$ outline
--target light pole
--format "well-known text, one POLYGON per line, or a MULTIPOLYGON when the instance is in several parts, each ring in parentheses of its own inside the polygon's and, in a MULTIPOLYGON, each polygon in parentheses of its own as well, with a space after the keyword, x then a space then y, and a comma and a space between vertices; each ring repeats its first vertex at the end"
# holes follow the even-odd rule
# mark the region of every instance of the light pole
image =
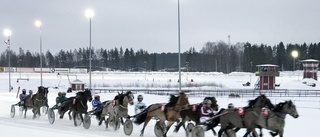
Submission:
POLYGON ((179 71, 179 92, 181 92, 181 57, 180 53, 181 55, 180 50, 180 0, 178 0, 178 53, 179 51, 178 57, 179 71))
POLYGON ((88 19, 89 17, 89 90, 91 90, 91 62, 92 58, 91 51, 91 20, 94 13, 93 12, 91 9, 89 9, 85 11, 85 15, 88 19))
POLYGON ((146 67, 147 61, 144 61, 145 69, 145 81, 146 79, 147 68, 146 67))
POLYGON ((293 73, 295 70, 295 58, 299 57, 298 56, 298 52, 295 50, 291 52, 291 54, 294 60, 293 63, 293 73))
POLYGON ((38 21, 35 21, 35 26, 39 28, 40 32, 40 72, 41 86, 43 86, 43 82, 42 67, 42 22, 40 20, 36 20, 38 21))
POLYGON ((8 53, 9 51, 8 56, 8 60, 9 74, 9 91, 10 93, 12 89, 11 84, 11 73, 10 58, 11 54, 10 45, 10 37, 12 33, 11 30, 7 29, 4 30, 4 35, 8 37, 8 40, 7 41, 3 41, 7 44, 8 48, 8 53))
POLYGON ((188 72, 189 62, 186 62, 187 75, 186 79, 188 82, 188 72))

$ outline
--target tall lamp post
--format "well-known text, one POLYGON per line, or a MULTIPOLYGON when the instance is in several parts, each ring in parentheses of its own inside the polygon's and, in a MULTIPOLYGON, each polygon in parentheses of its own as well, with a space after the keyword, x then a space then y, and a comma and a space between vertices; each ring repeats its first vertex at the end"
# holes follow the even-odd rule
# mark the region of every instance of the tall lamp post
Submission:
POLYGON ((144 61, 145 69, 145 81, 146 79, 147 68, 146 67, 147 61, 144 61))
POLYGON ((43 82, 42 67, 42 22, 40 20, 36 20, 38 21, 35 21, 35 26, 39 28, 40 32, 40 72, 41 86, 43 86, 43 82))
POLYGON ((178 53, 179 51, 178 57, 179 71, 179 92, 181 92, 181 60, 180 45, 180 0, 178 0, 178 53))
POLYGON ((295 71, 295 60, 298 56, 298 52, 295 50, 291 52, 291 54, 294 60, 293 63, 293 71, 295 71))
POLYGON ((89 17, 89 90, 91 90, 91 65, 92 67, 91 62, 92 58, 91 51, 91 20, 94 13, 93 12, 91 9, 89 9, 85 11, 85 15, 88 19, 89 17))
POLYGON ((9 52, 8 50, 9 54, 8 52, 8 60, 9 74, 9 91, 10 93, 12 89, 11 84, 11 73, 10 58, 11 54, 10 47, 10 37, 12 33, 11 30, 7 29, 4 30, 4 35, 8 37, 8 40, 7 41, 3 41, 7 44, 8 48, 9 52))

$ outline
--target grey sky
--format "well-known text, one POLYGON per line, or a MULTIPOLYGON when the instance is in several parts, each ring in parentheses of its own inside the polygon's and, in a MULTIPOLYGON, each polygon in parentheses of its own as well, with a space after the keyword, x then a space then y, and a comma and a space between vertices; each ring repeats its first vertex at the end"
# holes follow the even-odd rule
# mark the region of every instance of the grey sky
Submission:
MULTIPOLYGON (((177 0, 1 0, 0 19, 1 39, 6 40, 2 32, 6 27, 12 30, 11 42, 13 51, 18 52, 19 47, 32 52, 39 52, 39 29, 34 26, 34 22, 38 19, 42 21, 43 52, 49 50, 54 54, 62 49, 67 50, 89 47, 89 21, 84 14, 85 10, 90 8, 94 11, 94 15, 92 19, 92 47, 109 49, 122 46, 124 49, 132 47, 135 51, 142 48, 150 53, 173 52, 178 52, 177 19, 177 0)), ((274 45, 282 41, 285 43, 311 43, 320 42, 320 0, 205 0, 180 0, 181 16, 181 53, 187 50, 191 47, 195 47, 198 52, 204 45, 207 41, 228 41, 228 35, 231 35, 231 43, 242 42, 249 42, 253 44, 258 44, 262 43, 270 45, 274 45)), ((0 53, 6 49, 5 43, 1 44, 0 53)))

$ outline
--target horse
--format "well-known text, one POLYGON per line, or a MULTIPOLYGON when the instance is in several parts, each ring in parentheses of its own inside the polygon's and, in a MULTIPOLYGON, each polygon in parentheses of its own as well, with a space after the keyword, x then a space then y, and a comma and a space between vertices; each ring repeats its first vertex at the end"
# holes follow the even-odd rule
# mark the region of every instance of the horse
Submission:
MULTIPOLYGON (((201 124, 199 120, 200 118, 200 110, 203 105, 203 103, 199 103, 201 104, 195 104, 187 105, 184 109, 180 111, 180 115, 182 120, 180 123, 179 122, 174 131, 174 132, 178 132, 180 127, 183 126, 184 130, 185 128, 187 135, 188 133, 188 132, 184 124, 187 120, 189 120, 194 121, 196 125, 200 125, 201 124)), ((205 97, 204 100, 208 99, 212 101, 211 107, 214 111, 218 111, 219 107, 219 106, 215 97, 205 97)), ((207 130, 211 129, 214 135, 216 135, 216 131, 212 128, 218 125, 218 124, 215 125, 209 124, 208 123, 207 130)), ((216 121, 215 123, 217 123, 216 121)))
POLYGON ((124 123, 122 118, 129 118, 128 111, 128 106, 129 104, 132 105, 134 104, 134 96, 132 92, 130 91, 125 92, 127 93, 120 93, 116 96, 115 96, 114 100, 110 101, 105 101, 104 104, 105 104, 102 110, 102 112, 100 116, 100 125, 103 120, 105 120, 105 122, 106 128, 108 128, 108 124, 109 125, 113 126, 116 131, 118 128, 119 123, 117 123, 119 119, 121 120, 121 124, 123 124, 124 123), (107 120, 104 119, 107 114, 108 116, 107 120))
POLYGON ((39 86, 38 89, 37 93, 26 99, 24 105, 23 103, 23 108, 25 112, 24 114, 24 118, 26 118, 26 115, 28 108, 32 108, 32 111, 34 115, 33 114, 33 118, 34 120, 37 116, 37 113, 40 117, 41 116, 40 111, 40 109, 43 105, 46 100, 47 100, 48 88, 42 87, 44 86, 39 86))
POLYGON ((170 95, 170 98, 169 103, 165 104, 159 103, 153 104, 147 107, 145 110, 138 114, 132 117, 135 117, 134 123, 139 125, 144 122, 143 128, 142 128, 140 136, 143 136, 145 128, 152 117, 156 117, 159 121, 160 119, 160 123, 164 123, 165 120, 169 121, 168 122, 166 128, 166 129, 164 132, 163 137, 166 137, 167 131, 169 130, 173 123, 177 121, 180 117, 180 112, 184 106, 189 104, 188 98, 185 93, 181 92, 180 91, 179 96, 170 95))
POLYGON ((74 122, 74 125, 77 126, 76 119, 77 114, 79 116, 80 116, 81 121, 83 121, 83 115, 81 114, 87 114, 88 107, 87 103, 88 101, 90 102, 92 101, 92 97, 91 92, 89 89, 85 89, 84 91, 77 92, 75 97, 71 97, 69 98, 64 102, 63 102, 61 107, 59 107, 60 111, 60 119, 62 119, 65 112, 69 111, 68 115, 70 120, 73 118, 74 122), (71 112, 73 112, 72 115, 71 117, 71 112))
POLYGON ((262 137, 262 128, 264 128, 275 132, 277 133, 274 133, 270 132, 273 137, 279 134, 280 137, 283 137, 285 122, 286 115, 288 114, 294 118, 298 118, 299 116, 296 107, 292 102, 290 99, 289 101, 287 101, 277 104, 273 110, 268 111, 268 109, 265 109, 265 111, 261 112, 260 115, 258 119, 258 124, 260 131, 260 136, 262 137))
POLYGON ((223 132, 233 127, 242 128, 246 128, 247 132, 245 133, 244 137, 247 137, 250 132, 253 132, 253 136, 256 137, 258 136, 256 132, 255 133, 255 129, 257 126, 257 121, 262 108, 266 106, 270 108, 274 108, 274 107, 270 100, 264 95, 259 95, 256 99, 252 100, 249 100, 249 103, 247 107, 235 109, 225 109, 220 116, 219 115, 221 127, 218 133, 218 137, 221 137, 223 132))

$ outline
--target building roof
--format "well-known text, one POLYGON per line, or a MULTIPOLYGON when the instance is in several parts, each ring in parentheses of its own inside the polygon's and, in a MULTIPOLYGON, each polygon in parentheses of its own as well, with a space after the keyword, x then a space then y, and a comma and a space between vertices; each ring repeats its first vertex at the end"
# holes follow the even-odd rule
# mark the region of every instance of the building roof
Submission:
POLYGON ((278 65, 270 64, 263 64, 259 65, 255 65, 258 67, 280 67, 278 65))
POLYGON ((73 81, 72 80, 71 84, 85 84, 85 83, 78 79, 77 79, 73 81))
POLYGON ((302 62, 319 62, 319 60, 311 59, 307 59, 305 60, 300 61, 302 62))

